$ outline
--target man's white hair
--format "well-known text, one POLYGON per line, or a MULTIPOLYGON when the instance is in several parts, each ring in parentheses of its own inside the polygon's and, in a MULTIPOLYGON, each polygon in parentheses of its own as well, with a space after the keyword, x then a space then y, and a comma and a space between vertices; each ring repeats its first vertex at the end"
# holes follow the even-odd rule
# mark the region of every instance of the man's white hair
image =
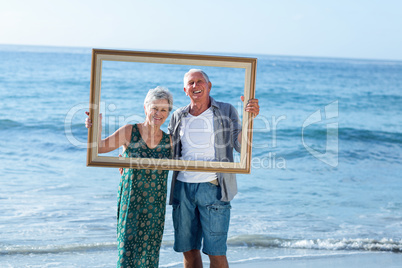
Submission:
POLYGON ((201 73, 203 76, 206 82, 209 83, 210 81, 208 76, 205 72, 200 69, 190 69, 184 76, 183 83, 184 81, 184 86, 186 86, 187 80, 187 78, 190 74, 195 73, 201 73))

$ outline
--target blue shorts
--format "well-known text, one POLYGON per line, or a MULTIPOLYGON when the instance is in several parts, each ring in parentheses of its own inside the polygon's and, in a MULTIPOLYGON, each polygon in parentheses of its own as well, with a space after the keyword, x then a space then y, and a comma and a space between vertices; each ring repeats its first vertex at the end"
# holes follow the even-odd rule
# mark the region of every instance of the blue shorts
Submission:
POLYGON ((178 252, 186 252, 195 249, 200 250, 202 240, 203 242, 202 252, 206 254, 215 256, 226 255, 227 248, 226 244, 230 218, 230 210, 231 206, 229 202, 220 201, 221 197, 221 187, 208 182, 204 183, 187 183, 176 180, 173 197, 173 222, 175 233, 174 250, 178 252))

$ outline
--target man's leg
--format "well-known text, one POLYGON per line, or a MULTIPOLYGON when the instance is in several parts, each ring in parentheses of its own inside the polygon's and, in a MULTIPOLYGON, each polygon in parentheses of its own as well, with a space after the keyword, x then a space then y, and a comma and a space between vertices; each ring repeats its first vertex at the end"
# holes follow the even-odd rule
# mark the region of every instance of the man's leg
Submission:
POLYGON ((210 268, 227 268, 229 267, 227 259, 225 255, 216 256, 208 255, 210 260, 210 268))
POLYGON ((183 253, 184 259, 184 267, 187 268, 201 268, 203 267, 201 255, 199 250, 194 249, 183 253))
POLYGON ((220 201, 221 197, 221 187, 215 185, 210 183, 202 183, 196 196, 198 201, 198 207, 200 214, 200 218, 203 231, 203 252, 209 256, 211 265, 209 266, 215 268, 228 267, 228 262, 226 257, 227 245, 227 235, 229 227, 230 215, 230 209, 231 207, 230 202, 226 202, 220 201))
POLYGON ((194 203, 193 205, 191 194, 194 191, 191 189, 198 186, 195 184, 190 184, 177 181, 174 189, 173 208, 173 221, 175 238, 174 245, 174 250, 178 252, 183 252, 184 262, 184 267, 190 268, 195 267, 202 267, 202 262, 200 252, 202 235, 202 231, 199 220, 199 212, 194 203))

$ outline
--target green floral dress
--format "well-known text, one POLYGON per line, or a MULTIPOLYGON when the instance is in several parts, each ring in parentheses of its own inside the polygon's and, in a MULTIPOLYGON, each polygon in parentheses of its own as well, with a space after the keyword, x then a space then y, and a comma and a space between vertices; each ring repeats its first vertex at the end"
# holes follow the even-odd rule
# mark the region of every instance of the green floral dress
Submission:
MULTIPOLYGON (((121 178, 118 195, 117 231, 117 235, 119 259, 117 263, 117 267, 158 267, 159 259, 159 252, 162 240, 166 206, 167 184, 168 170, 129 169, 125 168, 121 178)), ((171 158, 170 136, 165 133, 157 147, 150 149, 141 137, 137 125, 133 125, 131 140, 130 144, 123 154, 124 157, 145 158, 171 158)))

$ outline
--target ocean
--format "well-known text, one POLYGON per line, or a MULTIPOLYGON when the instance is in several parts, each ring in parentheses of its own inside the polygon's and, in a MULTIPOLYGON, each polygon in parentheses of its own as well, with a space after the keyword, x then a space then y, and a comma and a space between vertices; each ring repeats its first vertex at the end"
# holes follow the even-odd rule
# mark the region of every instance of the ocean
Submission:
MULTIPOLYGON (((230 264, 246 264, 252 267, 254 262, 274 262, 289 259, 309 260, 358 255, 364 256, 379 254, 401 260, 402 252, 402 61, 300 57, 241 54, 228 56, 258 57, 256 92, 261 107, 260 114, 254 121, 252 173, 237 175, 239 192, 233 201, 228 244, 228 259, 230 264)), ((114 267, 117 261, 116 234, 117 190, 120 178, 117 168, 86 167, 86 150, 87 130, 84 125, 85 115, 89 101, 91 49, 8 45, 0 46, 0 267, 114 267)), ((125 122, 143 120, 142 104, 147 90, 158 85, 168 87, 174 94, 175 108, 189 103, 182 89, 182 78, 187 66, 164 67, 146 65, 104 65, 105 75, 102 81, 102 110, 106 116, 105 135, 110 134, 125 122)), ((215 71, 206 67, 213 85, 211 95, 217 100, 229 102, 240 108, 241 83, 245 75, 241 72, 215 71)), ((173 251, 173 228, 171 216, 171 206, 167 206, 165 229, 160 258, 160 267, 182 267, 182 255, 173 251)))

